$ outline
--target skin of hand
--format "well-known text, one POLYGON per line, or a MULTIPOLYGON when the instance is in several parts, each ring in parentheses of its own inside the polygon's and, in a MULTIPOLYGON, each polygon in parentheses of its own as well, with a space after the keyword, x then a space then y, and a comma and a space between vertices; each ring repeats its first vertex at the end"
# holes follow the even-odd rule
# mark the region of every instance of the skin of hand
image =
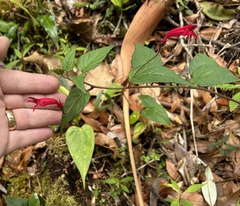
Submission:
MULTIPOLYGON (((59 82, 55 77, 42 74, 35 74, 11 70, 5 70, 0 67, 0 140, 0 157, 13 151, 19 148, 25 147, 45 140, 52 136, 52 129, 48 126, 51 125, 60 124, 62 112, 54 105, 38 108, 33 112, 34 104, 27 102, 29 96, 33 96, 37 98, 42 98, 47 97, 54 98, 64 103, 66 99, 66 95, 62 93, 58 93, 59 82), (9 131, 8 124, 8 120, 5 114, 5 109, 10 109, 13 111, 16 121, 16 129, 12 131, 9 131)), ((0 60, 6 55, 9 45, 9 40, 5 37, 0 37, 0 60)))

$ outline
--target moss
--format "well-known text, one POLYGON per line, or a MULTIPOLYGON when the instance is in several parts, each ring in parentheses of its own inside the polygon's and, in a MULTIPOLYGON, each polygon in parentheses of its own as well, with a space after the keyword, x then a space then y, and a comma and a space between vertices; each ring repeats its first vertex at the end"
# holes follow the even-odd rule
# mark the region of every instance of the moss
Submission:
POLYGON ((31 195, 34 192, 38 193, 40 192, 37 181, 37 178, 33 176, 32 178, 31 176, 24 174, 20 174, 19 176, 10 178, 5 181, 7 181, 7 185, 8 195, 11 196, 20 197, 28 199, 31 195))
POLYGON ((69 160, 71 157, 70 153, 69 153, 65 138, 60 136, 56 136, 55 138, 51 138, 47 141, 48 149, 48 155, 58 157, 60 159, 69 160))
MULTIPOLYGON (((58 179, 57 178, 53 184, 49 179, 50 178, 44 178, 42 182, 42 186, 43 192, 45 195, 46 201, 46 205, 49 206, 71 206, 79 206, 79 203, 76 202, 74 198, 74 196, 70 195, 69 190, 68 191, 69 186, 62 176, 61 175, 58 179)), ((50 176, 48 175, 47 175, 45 176, 50 176)))
POLYGON ((12 9, 13 8, 13 4, 12 4, 7 0, 0 0, 0 12, 1 12, 5 13, 3 12, 8 11, 12 9))

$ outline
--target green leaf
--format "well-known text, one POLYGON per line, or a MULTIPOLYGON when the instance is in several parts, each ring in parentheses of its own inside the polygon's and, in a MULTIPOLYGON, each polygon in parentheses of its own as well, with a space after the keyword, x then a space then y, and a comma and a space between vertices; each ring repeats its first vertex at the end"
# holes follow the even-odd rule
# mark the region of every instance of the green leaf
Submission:
POLYGON ((110 51, 114 46, 110 46, 106 47, 98 49, 88 52, 84 54, 80 57, 77 60, 77 69, 83 72, 86 72, 95 68, 102 62, 110 51))
POLYGON ((68 82, 65 80, 67 79, 62 76, 58 76, 57 74, 57 76, 60 82, 60 85, 66 88, 66 90, 69 90, 65 93, 68 95, 70 90, 71 90, 71 87, 70 87, 68 82))
POLYGON ((62 134, 63 130, 67 123, 68 123, 78 115, 84 108, 88 102, 90 98, 90 96, 89 92, 84 93, 79 89, 76 87, 72 89, 71 90, 68 96, 64 105, 64 111, 62 115, 61 128, 61 132, 62 134))
POLYGON ((138 137, 146 130, 147 126, 146 124, 142 122, 138 122, 134 127, 134 132, 132 140, 135 144, 136 143, 138 142, 138 137))
POLYGON ((183 192, 186 193, 197 192, 198 190, 202 188, 203 185, 201 184, 194 184, 190 186, 183 192))
POLYGON ((142 104, 143 105, 147 108, 141 111, 142 115, 151 120, 159 123, 164 124, 168 126, 170 126, 170 120, 164 107, 161 106, 163 105, 158 104, 154 99, 147 95, 140 95, 139 98, 142 104))
POLYGON ((180 193, 181 190, 180 189, 177 183, 177 182, 172 179, 169 181, 171 181, 172 189, 173 189, 178 193, 180 193))
POLYGON ((120 181, 122 183, 129 182, 134 180, 134 178, 130 176, 128 176, 124 178, 120 181))
POLYGON ((7 32, 6 31, 5 36, 9 38, 11 42, 15 37, 16 37, 18 28, 19 27, 18 24, 14 24, 16 25, 11 26, 7 32))
POLYGON ((189 70, 192 76, 190 80, 191 83, 196 84, 202 86, 212 86, 218 84, 223 84, 233 82, 240 81, 237 77, 236 77, 226 68, 219 66, 215 61, 204 54, 197 54, 190 63, 189 70))
POLYGON ((7 38, 11 41, 10 42, 15 38, 17 34, 18 24, 16 24, 13 22, 6 22, 0 19, 0 32, 4 33, 4 36, 9 37, 7 38))
POLYGON ((172 198, 166 198, 163 200, 170 203, 175 199, 172 198))
POLYGON ((85 190, 85 181, 86 175, 90 165, 94 149, 94 142, 95 138, 94 136, 94 132, 91 126, 87 124, 84 124, 81 128, 74 126, 69 127, 66 133, 66 139, 69 150, 72 157, 77 167, 80 172, 83 183, 83 186, 85 190))
POLYGON ((227 135, 225 136, 216 142, 215 144, 219 146, 227 142, 229 138, 229 135, 227 135))
POLYGON ((227 10, 225 10, 223 6, 217 3, 205 1, 201 2, 199 2, 200 6, 201 7, 204 14, 210 18, 214 20, 221 21, 225 21, 230 20, 237 17, 237 12, 231 9, 227 10))
POLYGON ((75 7, 84 7, 86 6, 92 10, 96 10, 98 7, 106 2, 105 0, 102 0, 98 1, 94 1, 96 2, 92 1, 95 3, 90 4, 92 3, 82 2, 74 2, 73 5, 75 7))
MULTIPOLYGON (((52 73, 53 72, 58 75, 63 75, 64 74, 64 70, 60 69, 51 69, 53 70, 49 70, 48 75, 52 73)), ((60 78, 60 77, 59 76, 59 78, 60 78)))
POLYGON ((97 96, 95 103, 94 108, 96 111, 101 111, 106 109, 110 106, 112 106, 113 108, 114 102, 113 97, 115 97, 121 94, 122 90, 121 85, 120 83, 113 83, 108 86, 109 89, 105 89, 105 91, 100 91, 98 95, 97 96), (105 103, 102 107, 103 101, 105 103), (111 89, 112 88, 114 89, 111 89))
POLYGON ((20 62, 19 58, 18 60, 13 61, 6 65, 6 69, 10 69, 18 63, 20 62))
POLYGON ((227 144, 225 145, 228 150, 235 151, 237 150, 237 146, 229 144, 227 144))
POLYGON ((114 100, 106 93, 105 93, 101 90, 98 94, 95 101, 94 108, 95 111, 101 111, 105 110, 109 107, 111 106, 113 109, 114 104, 114 100), (104 106, 103 103, 103 102, 105 102, 104 106))
POLYGON ((180 206, 179 198, 178 198, 174 200, 173 200, 170 205, 171 206, 180 206))
POLYGON ((115 5, 113 6, 117 6, 117 7, 121 8, 124 6, 122 5, 126 3, 130 0, 111 0, 111 2, 115 5))
POLYGON ((84 93, 86 93, 86 90, 84 86, 84 78, 86 77, 86 73, 83 73, 81 74, 76 77, 70 76, 69 78, 80 90, 84 93))
POLYGON ((111 1, 114 5, 115 7, 121 11, 125 11, 135 6, 135 4, 128 6, 125 8, 123 8, 123 5, 129 2, 129 0, 111 0, 111 1))
POLYGON ((135 124, 138 120, 140 116, 140 113, 137 111, 133 111, 132 114, 131 113, 129 120, 130 118, 130 123, 131 125, 135 124))
POLYGON ((61 47, 63 51, 61 52, 65 54, 68 53, 69 49, 68 46, 66 44, 65 40, 64 40, 64 43, 63 42, 61 42, 62 39, 60 39, 60 44, 61 44, 61 47), (65 43, 65 44, 64 44, 65 43))
POLYGON ((97 111, 102 111, 108 108, 109 106, 109 104, 101 106, 103 105, 101 105, 102 103, 101 98, 102 100, 102 95, 105 93, 101 90, 96 97, 95 103, 94 106, 94 110, 97 111))
POLYGON ((23 55, 22 56, 24 57, 34 45, 35 44, 32 44, 28 45, 28 46, 24 48, 23 55))
POLYGON ((73 6, 77 7, 81 7, 90 6, 90 3, 84 2, 74 2, 73 6))
POLYGON ((66 87, 62 86, 61 85, 58 89, 58 92, 61 92, 67 95, 69 95, 69 91, 66 87))
POLYGON ((130 192, 127 186, 122 184, 120 184, 121 189, 125 192, 128 193, 130 192))
POLYGON ((52 13, 48 13, 44 15, 40 15, 39 14, 38 19, 40 23, 42 27, 43 26, 45 30, 53 41, 55 45, 57 48, 58 50, 58 35, 57 28, 55 23, 55 19, 54 15, 50 14, 52 13))
POLYGON ((136 44, 134 53, 132 59, 132 65, 133 69, 130 71, 129 76, 129 81, 132 83, 137 84, 144 83, 163 82, 168 83, 166 82, 171 82, 183 84, 188 84, 190 83, 186 81, 180 77, 174 72, 167 68, 163 66, 162 65, 161 59, 157 56, 155 57, 156 53, 152 50, 148 48, 138 44, 136 44))
POLYGON ((181 201, 182 205, 187 206, 193 206, 193 202, 192 204, 191 202, 187 200, 181 199, 181 201))
MULTIPOLYGON (((230 112, 231 112, 237 108, 238 106, 239 105, 235 102, 231 101, 229 103, 230 112)), ((240 101, 240 92, 239 92, 233 96, 232 99, 237 100, 235 101, 240 101)))
POLYGON ((62 62, 62 69, 67 72, 70 71, 71 68, 72 70, 75 58, 76 46, 72 46, 70 50, 65 57, 62 62))
POLYGON ((46 205, 46 201, 43 197, 38 194, 37 193, 38 196, 38 200, 39 198, 40 204, 41 206, 45 206, 46 205))
MULTIPOLYGON (((121 94, 122 91, 121 84, 116 82, 117 83, 112 83, 107 87, 110 89, 108 89, 107 89, 103 92, 109 95, 110 98, 115 97, 121 94), (111 89, 109 88, 113 88, 115 89, 111 89)), ((102 100, 103 101, 107 100, 107 98, 105 95, 102 100)))
POLYGON ((46 201, 39 195, 37 193, 33 193, 35 194, 32 194, 30 198, 29 197, 28 206, 44 206, 46 205, 46 201))
POLYGON ((119 184, 119 180, 116 178, 110 178, 102 181, 105 183, 110 184, 119 184))
POLYGON ((119 10, 126 11, 136 6, 136 4, 133 4, 131 5, 121 9, 119 10))
POLYGON ((8 33, 7 32, 10 28, 12 26, 16 24, 13 22, 9 22, 3 21, 1 18, 0 21, 0 32, 4 33, 8 33))
POLYGON ((8 206, 28 206, 28 200, 26 199, 15 197, 7 196, 3 196, 8 206))
POLYGON ((18 49, 14 49, 14 52, 19 59, 23 58, 22 57, 22 54, 21 53, 18 49))
POLYGON ((222 156, 228 156, 230 154, 230 150, 221 148, 220 147, 219 152, 222 156))
POLYGON ((28 203, 29 206, 40 206, 40 202, 36 193, 32 195, 31 196, 29 200, 28 203))

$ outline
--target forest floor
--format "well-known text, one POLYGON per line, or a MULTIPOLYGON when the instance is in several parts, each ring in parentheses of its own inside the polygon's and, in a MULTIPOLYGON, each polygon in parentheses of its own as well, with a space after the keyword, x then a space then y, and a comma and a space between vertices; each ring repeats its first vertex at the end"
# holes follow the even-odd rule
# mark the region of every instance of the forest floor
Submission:
MULTIPOLYGON (((134 112, 139 112, 143 109, 139 102, 138 95, 147 94, 154 98, 168 111, 168 115, 171 121, 171 127, 147 120, 142 116, 137 121, 144 123, 145 127, 141 128, 133 143, 133 151, 142 198, 145 204, 150 206, 165 205, 240 205, 240 181, 240 113, 238 108, 232 110, 229 105, 233 95, 239 101, 239 85, 233 82, 232 87, 228 85, 210 88, 206 87, 206 91, 179 87, 170 88, 164 84, 157 88, 135 88, 130 90, 128 101, 130 114, 134 112), (208 191, 204 190, 200 184, 207 185, 208 191)), ((54 127, 54 136, 47 141, 18 150, 0 159, 0 192, 1 196, 0 205, 5 205, 3 195, 28 199, 35 192, 45 199, 47 205, 51 206, 82 205, 142 205, 138 201, 129 155, 125 130, 123 104, 124 95, 113 96, 114 109, 94 110, 94 104, 101 89, 90 91, 91 97, 87 106, 79 116, 78 120, 72 122, 67 126, 89 124, 95 131, 95 146, 93 155, 86 179, 86 186, 84 190, 80 174, 70 155, 66 142, 65 135, 60 136, 58 126, 54 127)), ((157 53, 160 47, 160 52, 156 58, 160 58, 165 66, 184 78, 188 78, 188 72, 189 63, 196 54, 202 53, 216 61, 218 65, 227 69, 236 77, 240 77, 239 46, 240 39, 239 4, 238 0, 202 2, 197 0, 189 1, 181 0, 177 2, 166 0, 164 13, 158 14, 163 17, 159 20, 148 18, 149 22, 154 21, 159 21, 149 36, 138 40, 157 53), (197 39, 192 38, 176 37, 168 39, 166 45, 159 47, 161 40, 169 30, 188 24, 196 24, 197 39)), ((115 45, 113 54, 109 55, 106 61, 99 66, 87 77, 87 82, 96 85, 108 86, 111 82, 121 82, 121 78, 124 74, 124 64, 121 60, 123 50, 121 46, 136 14, 142 15, 141 19, 155 12, 148 8, 147 13, 139 13, 143 4, 147 7, 152 5, 155 0, 145 2, 128 0, 124 5, 119 1, 103 1, 89 1, 83 6, 77 7, 57 1, 44 1, 42 10, 50 6, 57 22, 59 41, 68 46, 77 45, 79 57, 85 49, 92 50, 109 45, 115 45)), ((27 12, 16 5, 3 8, 4 3, 0 8, 0 22, 16 25, 18 35, 13 37, 8 56, 4 61, 5 66, 15 59, 14 49, 19 49, 23 55, 23 50, 17 46, 27 39, 33 45, 13 67, 28 72, 48 73, 55 66, 59 64, 61 55, 57 56, 52 53, 61 53, 61 46, 51 53, 52 44, 48 35, 44 33, 44 29, 37 27, 35 36, 28 30, 32 21, 27 12)), ((36 19, 35 8, 40 5, 34 0, 30 3, 25 1, 24 6, 36 19)), ((139 21, 133 25, 149 33, 148 26, 139 21)), ((133 135, 136 124, 131 124, 131 134, 133 135)), ((221 79, 221 73, 213 74, 221 79)), ((0 29, 2 35, 7 33, 0 29)))

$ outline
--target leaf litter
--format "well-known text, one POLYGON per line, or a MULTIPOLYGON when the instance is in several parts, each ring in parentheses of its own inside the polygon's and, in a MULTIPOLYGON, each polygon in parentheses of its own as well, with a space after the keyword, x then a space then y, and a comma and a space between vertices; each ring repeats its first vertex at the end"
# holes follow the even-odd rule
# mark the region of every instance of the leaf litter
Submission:
MULTIPOLYGON (((240 127, 239 123, 240 113, 237 109, 230 113, 227 100, 223 98, 219 99, 212 94, 202 91, 193 90, 193 99, 190 98, 190 91, 186 89, 136 89, 131 90, 129 98, 130 113, 136 111, 140 112, 144 109, 140 104, 138 96, 142 94, 150 95, 165 107, 171 120, 171 128, 140 117, 140 121, 146 123, 147 127, 139 137, 133 148, 135 155, 138 171, 141 175, 141 187, 146 205, 168 205, 164 198, 188 200, 194 205, 238 205, 240 192, 238 184, 240 176, 240 158, 239 145, 240 127), (195 150, 190 120, 190 109, 191 101, 193 101, 193 120, 198 156, 195 150), (199 183, 203 184, 202 190, 195 191, 191 193, 183 193, 190 186, 199 183), (180 194, 167 185, 170 178, 179 186, 180 194), (151 156, 154 152, 161 155, 159 158, 144 162, 142 157, 151 156)), ((123 124, 124 118, 120 97, 115 97, 114 106, 102 111, 94 111, 95 100, 101 89, 91 92, 91 98, 87 106, 79 116, 81 126, 87 123, 94 129, 96 147, 86 184, 93 191, 97 184, 101 192, 100 197, 97 201, 89 190, 84 200, 89 203, 95 199, 96 203, 104 197, 111 203, 106 205, 112 205, 114 201, 109 192, 104 193, 107 187, 93 181, 107 179, 119 169, 120 175, 131 174, 131 169, 125 152, 120 150, 126 146, 126 137, 123 124), (119 140, 120 146, 115 139, 119 140)), ((232 47, 224 47, 228 41, 231 46, 237 43, 231 35, 239 38, 233 30, 240 30, 238 21, 234 21, 235 15, 225 22, 225 26, 218 22, 208 26, 208 15, 211 19, 214 13, 205 13, 207 16, 204 22, 207 26, 201 28, 198 37, 202 43, 194 46, 194 52, 203 52, 216 61, 220 66, 229 67, 235 76, 239 76, 238 72, 239 62, 239 51, 232 47)), ((53 163, 60 162, 62 167, 68 160, 59 160, 62 156, 56 153, 54 146, 47 146, 50 144, 37 145, 18 150, 7 156, 5 160, 1 157, 0 167, 5 180, 18 175, 23 171, 32 176, 37 176, 41 171, 39 163, 44 159, 48 165, 51 159, 53 163), (51 151, 55 156, 51 156, 51 151)), ((168 39, 166 46, 160 50, 162 60, 166 66, 182 76, 189 77, 186 70, 187 62, 187 56, 186 47, 180 43, 178 38, 168 39)), ((121 82, 124 76, 122 59, 117 55, 111 64, 103 63, 96 70, 92 70, 86 80, 94 85, 108 86, 111 82, 121 82)), ((90 36, 93 41, 98 32, 98 28, 93 23, 98 23, 100 18, 84 16, 84 9, 78 9, 78 18, 85 17, 80 21, 74 21, 72 27, 78 34, 85 25, 91 24, 90 36)), ((169 31, 172 26, 171 22, 164 19, 151 38, 150 44, 156 44, 159 39, 163 30, 169 31)), ((40 64, 38 58, 30 60, 51 70, 56 59, 49 57, 40 56, 40 64)), ((127 205, 137 202, 135 191, 131 190, 131 194, 119 195, 121 202, 127 205)), ((82 192, 81 181, 76 180, 75 191, 71 191, 77 200, 82 192)), ((75 168, 67 164, 63 168, 66 172, 57 173, 66 176, 71 172, 79 173, 75 168)), ((56 141, 62 142, 57 147, 63 147, 65 143, 56 135, 56 141)), ((172 6, 172 15, 179 13, 176 7, 172 6)), ((102 41, 109 42, 109 37, 102 37, 102 41)), ((133 136, 134 125, 131 125, 131 133, 133 136)), ((228 91, 216 89, 220 92, 227 93, 228 91)), ((214 19, 218 21, 219 14, 214 19)), ((227 13, 225 18, 230 18, 227 13)), ((188 46, 193 45, 188 41, 188 46)), ((191 15, 185 18, 191 19, 191 15)), ((114 37, 110 40, 114 43, 114 37)), ((7 187, 6 181, 3 186, 7 187)), ((77 124, 72 121, 72 125, 77 124)), ((169 14, 165 15, 170 18, 169 14)))

